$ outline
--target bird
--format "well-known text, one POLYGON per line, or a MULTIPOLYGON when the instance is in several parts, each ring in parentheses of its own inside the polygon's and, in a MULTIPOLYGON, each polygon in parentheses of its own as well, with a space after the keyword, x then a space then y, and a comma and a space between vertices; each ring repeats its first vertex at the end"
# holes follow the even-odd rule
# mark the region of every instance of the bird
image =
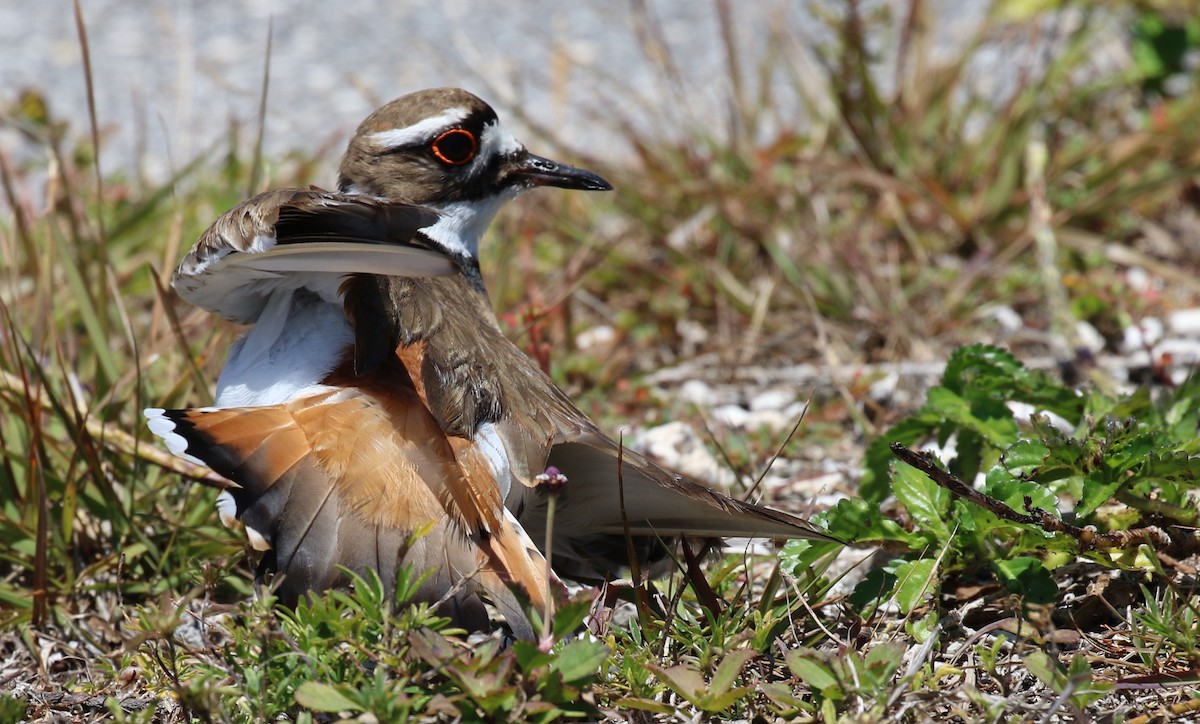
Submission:
POLYGON ((279 579, 276 595, 285 603, 347 582, 343 570, 374 571, 390 586, 403 564, 427 575, 415 596, 468 630, 490 630, 486 602, 497 608, 518 638, 535 635, 525 607, 542 610, 563 595, 562 577, 586 583, 604 582, 634 564, 648 569, 669 562, 670 541, 680 538, 761 537, 837 540, 799 517, 735 499, 661 467, 610 438, 585 415, 540 367, 502 333, 478 266, 480 238, 502 205, 535 186, 606 192, 612 185, 595 173, 537 156, 512 137, 486 102, 461 88, 437 88, 410 93, 382 106, 360 123, 339 165, 337 190, 283 189, 257 195, 222 215, 204 232, 173 275, 172 284, 184 300, 250 328, 234 345, 218 378, 213 406, 145 411, 149 427, 174 454, 209 467, 228 481, 217 500, 223 523, 244 526, 251 546, 264 552, 263 565, 279 579))

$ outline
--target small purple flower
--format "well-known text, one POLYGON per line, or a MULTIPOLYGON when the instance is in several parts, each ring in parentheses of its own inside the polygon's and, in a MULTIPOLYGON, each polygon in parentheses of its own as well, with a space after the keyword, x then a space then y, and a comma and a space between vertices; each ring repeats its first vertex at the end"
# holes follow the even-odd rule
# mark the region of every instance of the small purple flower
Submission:
POLYGON ((546 486, 551 493, 556 493, 568 482, 568 478, 554 466, 548 466, 544 472, 534 477, 534 482, 541 486, 546 486))

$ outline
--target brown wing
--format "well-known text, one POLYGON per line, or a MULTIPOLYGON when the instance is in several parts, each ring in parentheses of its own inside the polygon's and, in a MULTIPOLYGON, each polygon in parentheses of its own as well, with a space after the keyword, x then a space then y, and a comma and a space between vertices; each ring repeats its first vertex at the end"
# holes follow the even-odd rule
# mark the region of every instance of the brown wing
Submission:
POLYGON ((254 196, 218 218, 201 237, 177 269, 172 282, 182 298, 241 324, 256 321, 270 292, 282 288, 310 288, 334 301, 335 291, 346 273, 371 273, 418 276, 448 275, 457 272, 457 266, 442 252, 427 244, 417 231, 436 222, 438 215, 430 209, 406 204, 384 202, 365 197, 331 193, 319 190, 282 189, 254 196))
POLYGON ((795 516, 730 498, 692 480, 671 473, 619 445, 601 432, 543 372, 501 333, 484 296, 473 290, 462 276, 435 279, 405 278, 355 278, 346 287, 347 308, 354 318, 368 318, 388 329, 372 328, 372 332, 399 346, 398 356, 441 428, 452 436, 470 439, 488 422, 495 425, 507 451, 517 484, 504 501, 533 540, 541 546, 546 531, 547 493, 536 486, 535 477, 552 464, 569 478, 556 503, 553 567, 559 574, 580 580, 602 579, 629 565, 625 532, 627 524, 642 564, 666 554, 660 542, 684 535, 706 538, 732 536, 836 540, 795 516), (371 312, 375 304, 385 304, 385 311, 371 312), (420 355, 405 352, 419 347, 420 355))
POLYGON ((484 460, 445 436, 400 369, 381 369, 379 377, 271 407, 166 411, 158 414, 157 434, 182 438, 181 452, 199 459, 236 484, 228 490, 235 502, 237 517, 273 550, 275 567, 284 577, 279 593, 289 603, 307 591, 324 589, 345 583, 337 565, 360 571, 374 568, 390 588, 399 565, 411 563, 418 572, 437 570, 418 593, 421 600, 435 602, 459 587, 446 612, 470 628, 486 628, 487 620, 480 598, 481 593, 502 609, 518 635, 529 637, 533 633, 510 586, 534 606, 545 606, 546 562, 504 514, 500 496, 484 460))

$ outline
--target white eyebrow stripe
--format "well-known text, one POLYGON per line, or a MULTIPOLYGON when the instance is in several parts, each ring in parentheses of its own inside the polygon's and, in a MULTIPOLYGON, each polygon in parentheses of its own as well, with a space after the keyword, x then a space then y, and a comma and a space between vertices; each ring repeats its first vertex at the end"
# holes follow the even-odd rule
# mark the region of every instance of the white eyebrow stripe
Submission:
POLYGON ((385 149, 398 148, 403 146, 419 144, 431 139, 434 133, 461 122, 469 116, 468 108, 456 107, 447 110, 436 116, 428 118, 406 127, 372 133, 367 136, 367 140, 379 147, 385 149))
POLYGON ((523 149, 522 145, 501 125, 499 121, 495 120, 484 125, 480 142, 480 155, 485 158, 490 158, 498 156, 509 156, 523 149))

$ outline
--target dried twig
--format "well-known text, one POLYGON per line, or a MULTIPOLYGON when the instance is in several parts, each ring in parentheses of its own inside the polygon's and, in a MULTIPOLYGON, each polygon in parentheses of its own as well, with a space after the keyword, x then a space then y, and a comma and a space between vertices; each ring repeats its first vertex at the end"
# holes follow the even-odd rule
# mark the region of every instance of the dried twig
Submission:
POLYGON ((1033 506, 1030 498, 1025 497, 1025 506, 1028 514, 1019 513, 998 499, 985 495, 953 475, 937 466, 932 455, 928 453, 912 451, 900 443, 892 443, 890 447, 899 459, 922 472, 937 484, 953 494, 988 510, 1000 518, 1027 525, 1037 526, 1047 531, 1067 535, 1077 539, 1081 551, 1130 548, 1144 543, 1160 547, 1170 544, 1170 537, 1158 526, 1150 526, 1124 531, 1101 533, 1093 526, 1077 527, 1065 522, 1048 512, 1033 506))

